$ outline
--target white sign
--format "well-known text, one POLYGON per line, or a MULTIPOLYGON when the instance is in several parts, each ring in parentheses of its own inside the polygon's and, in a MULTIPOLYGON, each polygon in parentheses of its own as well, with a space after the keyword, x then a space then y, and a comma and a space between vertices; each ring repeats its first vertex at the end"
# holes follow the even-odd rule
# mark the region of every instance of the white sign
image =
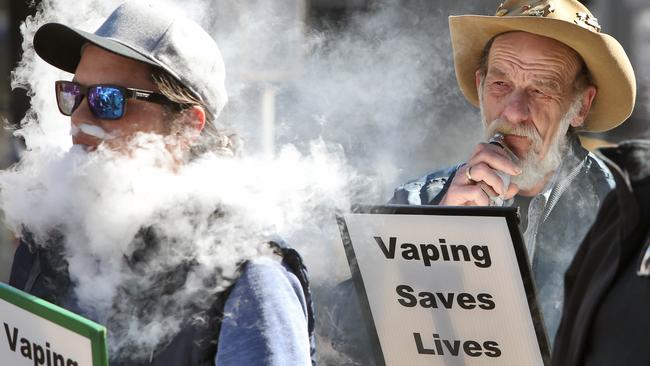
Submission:
POLYGON ((50 321, 23 309, 1 298, 0 299, 0 365, 23 366, 34 366, 38 365, 53 366, 93 366, 91 340, 50 321))
POLYGON ((426 215, 402 214, 344 214, 344 218, 352 247, 358 270, 355 281, 362 281, 368 305, 385 364, 392 365, 544 365, 516 253, 504 213, 499 216, 426 215))

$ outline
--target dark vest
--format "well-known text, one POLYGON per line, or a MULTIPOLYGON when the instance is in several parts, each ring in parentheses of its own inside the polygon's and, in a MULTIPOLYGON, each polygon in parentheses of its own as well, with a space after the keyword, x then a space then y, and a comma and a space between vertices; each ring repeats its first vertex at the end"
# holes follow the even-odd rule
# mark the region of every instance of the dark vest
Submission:
MULTIPOLYGON (((186 321, 180 331, 166 344, 158 347, 148 360, 129 360, 122 357, 118 360, 110 360, 111 366, 145 366, 190 365, 194 366, 213 365, 218 345, 218 337, 225 304, 233 285, 218 294, 209 309, 201 311, 202 318, 209 321, 198 322, 186 321)), ((67 274, 67 264, 57 250, 43 250, 22 240, 15 254, 9 285, 68 309, 67 296, 70 285, 70 280, 67 274)), ((287 266, 300 282, 304 293, 308 311, 308 326, 311 348, 312 364, 315 364, 314 317, 306 269, 298 252, 277 242, 270 242, 274 252, 282 258, 282 263, 287 266)))

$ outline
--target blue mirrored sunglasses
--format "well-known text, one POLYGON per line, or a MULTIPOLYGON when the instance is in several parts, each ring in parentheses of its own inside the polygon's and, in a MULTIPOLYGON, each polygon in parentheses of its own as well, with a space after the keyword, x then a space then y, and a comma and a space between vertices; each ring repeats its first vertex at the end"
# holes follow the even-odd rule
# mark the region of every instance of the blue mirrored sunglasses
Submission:
POLYGON ((174 102, 161 94, 150 91, 113 85, 105 85, 101 84, 88 86, 84 86, 74 82, 60 80, 55 82, 55 86, 57 103, 59 109, 62 114, 69 116, 78 108, 85 96, 90 110, 94 116, 100 119, 115 120, 123 117, 126 111, 126 103, 127 99, 135 99, 174 107, 178 110, 182 109, 182 105, 174 102))

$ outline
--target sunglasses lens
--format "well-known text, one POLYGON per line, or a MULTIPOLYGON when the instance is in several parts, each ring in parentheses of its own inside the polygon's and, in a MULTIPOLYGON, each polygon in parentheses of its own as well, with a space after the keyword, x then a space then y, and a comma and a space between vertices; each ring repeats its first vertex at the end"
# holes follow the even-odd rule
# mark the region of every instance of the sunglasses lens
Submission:
POLYGON ((62 114, 69 116, 72 114, 79 104, 82 98, 79 86, 70 82, 60 81, 55 84, 56 86, 56 93, 57 103, 58 107, 62 114))
POLYGON ((111 120, 120 118, 124 115, 125 99, 123 92, 118 88, 107 86, 96 86, 89 89, 87 97, 90 108, 93 114, 100 119, 107 119, 111 120))

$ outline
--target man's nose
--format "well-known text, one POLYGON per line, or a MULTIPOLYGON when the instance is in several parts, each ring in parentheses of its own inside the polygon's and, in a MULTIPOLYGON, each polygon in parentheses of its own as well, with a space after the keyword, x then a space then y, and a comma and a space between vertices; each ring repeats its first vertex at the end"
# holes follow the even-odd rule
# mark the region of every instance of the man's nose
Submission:
POLYGON ((529 103, 527 92, 518 90, 509 95, 507 98, 505 108, 503 109, 502 116, 504 118, 509 122, 515 124, 523 123, 528 121, 530 117, 529 103))

